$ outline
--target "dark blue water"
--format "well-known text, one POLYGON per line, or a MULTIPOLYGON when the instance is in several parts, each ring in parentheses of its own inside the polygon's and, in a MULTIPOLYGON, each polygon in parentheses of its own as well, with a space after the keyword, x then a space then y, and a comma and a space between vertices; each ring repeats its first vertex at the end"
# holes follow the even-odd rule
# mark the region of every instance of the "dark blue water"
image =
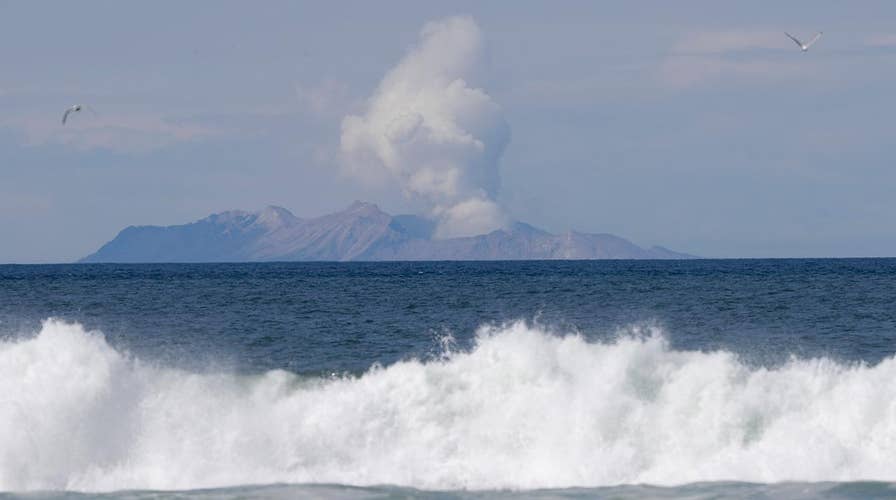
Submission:
POLYGON ((769 260, 339 263, 0 266, 0 334, 19 334, 25 330, 38 331, 40 321, 50 316, 79 322, 89 328, 102 330, 113 345, 141 355, 177 364, 207 362, 248 372, 280 368, 300 373, 361 372, 375 362, 386 364, 411 356, 428 356, 444 333, 451 333, 462 345, 468 343, 479 325, 524 319, 563 331, 578 331, 593 339, 613 336, 623 326, 643 322, 661 325, 676 349, 731 349, 752 362, 775 363, 793 354, 805 357, 822 356, 873 363, 896 352, 896 259, 769 260))
POLYGON ((332 263, 0 266, 0 492, 51 492, 48 496, 87 498, 100 491, 110 498, 188 498, 887 498, 896 490, 896 259, 836 260, 709 260, 683 261, 332 263))

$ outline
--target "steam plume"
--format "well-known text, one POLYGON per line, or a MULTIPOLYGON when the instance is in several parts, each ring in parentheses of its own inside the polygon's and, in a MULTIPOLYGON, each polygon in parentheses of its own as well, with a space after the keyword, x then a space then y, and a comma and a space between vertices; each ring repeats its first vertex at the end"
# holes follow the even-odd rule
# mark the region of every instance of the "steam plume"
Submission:
POLYGON ((472 84, 482 51, 481 32, 471 17, 453 17, 426 24, 422 29, 419 42, 383 79, 369 100, 364 114, 347 116, 342 123, 341 148, 351 171, 360 174, 371 168, 382 168, 398 181, 407 195, 426 200, 438 222, 436 236, 444 238, 482 234, 506 225, 507 215, 495 200, 499 185, 498 163, 509 139, 509 128, 499 107, 485 91, 472 84))

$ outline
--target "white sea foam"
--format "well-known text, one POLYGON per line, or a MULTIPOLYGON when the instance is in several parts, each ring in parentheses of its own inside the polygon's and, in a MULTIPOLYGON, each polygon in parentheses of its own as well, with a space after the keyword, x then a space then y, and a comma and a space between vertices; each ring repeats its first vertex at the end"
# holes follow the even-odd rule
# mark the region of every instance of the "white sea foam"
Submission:
POLYGON ((771 369, 748 367, 728 352, 687 352, 671 350, 659 332, 636 332, 609 343, 590 343, 578 335, 553 335, 522 323, 480 330, 475 348, 429 362, 408 361, 372 370, 360 377, 308 380, 280 370, 256 376, 198 374, 149 366, 114 350, 98 332, 85 332, 81 326, 50 320, 35 337, 0 343, 0 491, 40 489, 94 491, 126 489, 179 489, 265 483, 395 484, 429 489, 570 487, 638 483, 667 484, 721 480, 765 482, 788 481, 896 480, 896 358, 871 366, 848 366, 823 359, 793 361, 771 369))

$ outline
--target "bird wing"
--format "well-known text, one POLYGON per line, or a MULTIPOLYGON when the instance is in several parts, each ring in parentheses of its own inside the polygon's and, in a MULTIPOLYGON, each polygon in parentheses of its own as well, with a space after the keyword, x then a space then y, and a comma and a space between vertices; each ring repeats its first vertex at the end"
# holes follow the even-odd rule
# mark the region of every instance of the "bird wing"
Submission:
POLYGON ((818 32, 813 39, 806 43, 806 48, 810 47, 811 46, 822 36, 822 32, 818 32))
POLYGON ((62 118, 62 124, 64 125, 66 122, 68 116, 73 110, 73 108, 70 108, 66 110, 62 118))
POLYGON ((789 38, 795 42, 796 44, 802 48, 803 46, 802 42, 799 41, 799 40, 788 33, 785 32, 784 34, 789 38))

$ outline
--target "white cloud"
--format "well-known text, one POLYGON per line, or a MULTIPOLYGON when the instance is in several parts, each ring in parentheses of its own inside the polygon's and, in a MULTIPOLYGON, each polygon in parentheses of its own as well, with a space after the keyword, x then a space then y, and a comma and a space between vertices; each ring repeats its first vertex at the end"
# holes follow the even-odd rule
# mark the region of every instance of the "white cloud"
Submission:
POLYGON ((97 149, 105 149, 122 152, 146 152, 166 147, 173 144, 198 140, 217 135, 219 131, 196 123, 172 121, 159 116, 145 115, 92 114, 88 111, 82 111, 77 115, 71 116, 66 124, 62 125, 56 116, 51 117, 43 115, 9 119, 1 124, 7 127, 22 130, 24 134, 26 145, 33 146, 47 144, 61 144, 84 150, 97 149))
POLYGON ((810 78, 816 70, 809 62, 794 58, 800 55, 797 47, 781 31, 735 30, 723 32, 705 32, 688 35, 672 46, 670 55, 664 59, 659 69, 658 78, 663 85, 674 88, 686 88, 710 84, 725 80, 735 80, 739 83, 761 83, 810 78), (786 50, 794 55, 787 61, 780 60, 766 53, 754 54, 757 49, 771 50, 776 49, 786 50))
POLYGON ((495 202, 489 199, 476 197, 467 199, 447 208, 442 212, 441 221, 434 234, 438 238, 450 238, 473 235, 484 234, 506 225, 508 220, 504 210, 495 202))
POLYGON ((501 109, 484 90, 473 85, 482 47, 480 30, 471 17, 453 17, 426 24, 421 32, 419 42, 383 79, 368 103, 364 114, 346 116, 342 124, 341 148, 350 172, 363 178, 383 172, 399 182, 406 194, 425 200, 439 221, 438 236, 459 236, 479 234, 501 227, 507 218, 495 200, 499 185, 498 163, 509 139, 509 129, 501 109))
POLYGON ((875 47, 896 47, 896 33, 882 33, 868 36, 864 41, 866 46, 875 47))
POLYGON ((707 56, 675 56, 666 59, 661 66, 659 76, 662 83, 672 88, 686 88, 709 84, 726 79, 734 79, 739 83, 758 83, 788 80, 798 80, 810 78, 814 71, 813 67, 804 62, 779 62, 765 59, 731 60, 723 57, 706 55, 707 56))
POLYGON ((782 31, 752 30, 734 30, 730 31, 704 32, 690 34, 671 47, 674 54, 719 54, 758 49, 775 49, 786 48, 793 42, 786 38, 782 31))

